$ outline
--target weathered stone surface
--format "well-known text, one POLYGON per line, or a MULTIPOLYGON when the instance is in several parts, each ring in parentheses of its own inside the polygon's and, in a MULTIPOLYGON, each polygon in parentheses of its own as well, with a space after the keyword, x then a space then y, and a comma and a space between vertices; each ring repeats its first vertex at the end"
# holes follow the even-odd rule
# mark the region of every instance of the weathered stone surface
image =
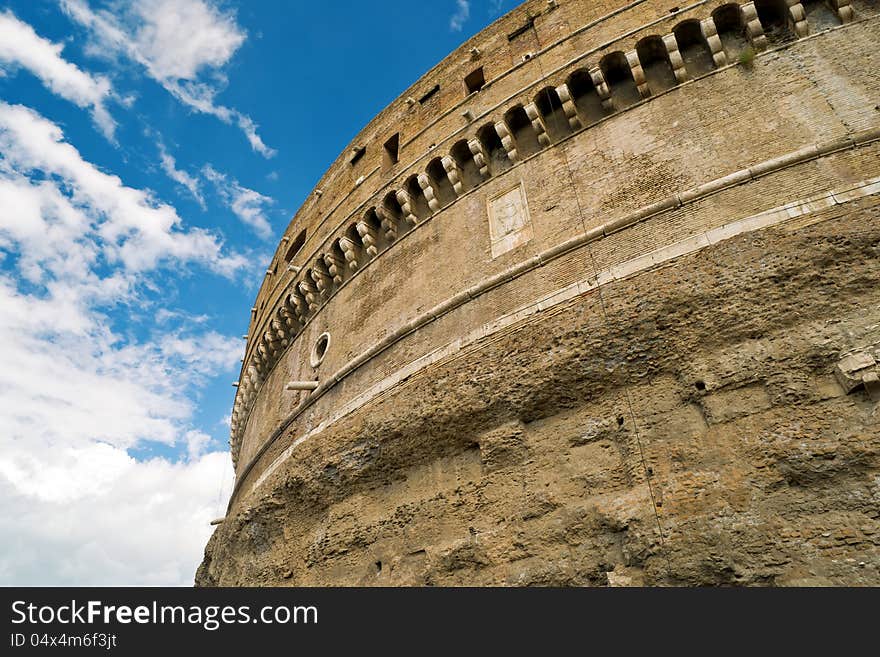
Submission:
POLYGON ((463 45, 372 121, 352 143, 367 149, 354 165, 345 151, 288 228, 259 293, 232 417, 237 484, 226 518, 216 529, 195 580, 198 585, 880 585, 880 135, 879 16, 871 3, 796 9, 796 31, 786 22, 762 25, 762 4, 702 3, 674 13, 657 0, 622 8, 621 0, 547 2, 530 0, 463 45), (461 80, 481 65, 486 85, 463 98, 461 80), (325 333, 334 336, 320 359, 311 358, 325 333), (317 382, 314 390, 287 389, 290 382, 317 382), (515 202, 491 205, 517 189, 515 202))
POLYGON ((391 396, 369 404, 299 450, 296 456, 215 532, 197 581, 202 584, 278 584, 289 569, 294 584, 512 584, 516 585, 729 584, 880 584, 880 429, 876 407, 864 391, 847 392, 832 378, 838 355, 880 323, 880 207, 876 206, 793 233, 777 230, 742 236, 687 257, 676 267, 652 271, 571 302, 562 310, 475 346, 468 358, 442 363, 400 385, 391 396), (780 369, 791 394, 775 397, 767 391, 779 388, 780 369), (480 362, 481 380, 473 380, 473 362, 480 362))

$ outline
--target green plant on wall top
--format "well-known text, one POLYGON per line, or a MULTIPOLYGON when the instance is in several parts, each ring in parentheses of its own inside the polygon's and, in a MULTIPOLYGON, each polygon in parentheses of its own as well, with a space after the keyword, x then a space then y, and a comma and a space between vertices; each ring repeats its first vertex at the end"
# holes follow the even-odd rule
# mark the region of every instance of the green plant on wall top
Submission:
POLYGON ((753 67, 756 54, 754 50, 750 47, 748 47, 739 54, 738 61, 740 65, 747 69, 751 69, 753 67))

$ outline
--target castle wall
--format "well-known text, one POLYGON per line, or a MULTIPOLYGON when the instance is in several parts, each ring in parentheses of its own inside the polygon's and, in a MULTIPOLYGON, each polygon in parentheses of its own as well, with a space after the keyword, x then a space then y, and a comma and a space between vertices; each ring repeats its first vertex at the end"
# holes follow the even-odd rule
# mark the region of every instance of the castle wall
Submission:
MULTIPOLYGON (((267 273, 249 329, 249 342, 233 415, 232 445, 238 479, 226 522, 212 540, 203 581, 270 582, 292 577, 297 583, 541 583, 534 570, 543 552, 506 543, 524 530, 531 541, 548 544, 557 584, 635 576, 639 582, 722 582, 719 572, 696 573, 681 552, 697 524, 718 522, 727 494, 767 493, 772 482, 755 477, 756 439, 776 421, 855 450, 857 427, 872 426, 869 404, 849 397, 831 375, 835 358, 873 335, 869 305, 876 264, 843 254, 839 263, 825 262, 821 245, 837 248, 841 235, 876 256, 876 199, 880 192, 880 20, 875 3, 847 5, 697 2, 672 13, 661 3, 527 2, 457 50, 366 126, 297 213, 267 273), (609 543, 573 551, 541 521, 625 524, 609 534, 578 529, 609 543), (764 338, 793 366, 789 375, 741 357, 764 338), (856 292, 831 302, 806 283, 810 266, 822 266, 822 290, 851 287, 856 292), (672 499, 671 529, 665 535, 651 478, 672 499), (789 294, 804 310, 793 317, 789 306, 764 307, 759 285, 769 296, 789 294), (383 145, 389 133, 400 131, 399 163, 382 165, 383 145), (620 533, 632 517, 642 558, 624 549, 620 533), (479 65, 487 82, 478 92, 465 97, 464 78, 479 65), (772 382, 789 376, 797 403, 789 407, 772 382), (330 334, 328 350, 317 367, 309 362, 320 334, 330 334), (811 331, 820 331, 828 348, 811 360, 811 331), (710 444, 720 455, 710 476, 700 453, 710 444), (314 392, 286 390, 288 382, 318 380, 314 392), (710 505, 692 509, 688 497, 713 491, 710 505), (302 230, 306 241, 289 263, 284 257, 302 230), (833 430, 818 419, 840 410, 840 426, 833 430), (852 322, 851 331, 828 329, 829 322, 852 322), (483 511, 510 533, 481 521, 483 511), (596 426, 596 437, 582 438, 584 427, 596 426)), ((751 581, 845 578, 824 561, 818 570, 806 568, 806 554, 792 556, 800 571, 748 562, 751 581)), ((877 466, 875 424, 858 467, 859 477, 877 466)), ((848 470, 835 495, 857 487, 848 470)), ((737 513, 764 513, 740 498, 737 513)))

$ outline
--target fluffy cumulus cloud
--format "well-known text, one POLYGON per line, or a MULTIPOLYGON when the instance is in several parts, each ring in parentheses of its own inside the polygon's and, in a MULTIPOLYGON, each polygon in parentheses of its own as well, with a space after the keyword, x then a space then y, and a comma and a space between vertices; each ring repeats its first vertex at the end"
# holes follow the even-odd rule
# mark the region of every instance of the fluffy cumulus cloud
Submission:
POLYGON ((232 476, 228 453, 213 452, 191 461, 173 463, 163 459, 137 461, 118 448, 95 443, 91 448, 45 455, 46 473, 61 476, 62 484, 50 482, 53 497, 26 492, 0 475, 0 497, 9 510, 0 515, 0 534, 5 538, 0 553, 0 582, 6 584, 55 585, 191 585, 195 568, 211 530, 209 520, 215 517, 230 489, 232 476), (76 481, 69 478, 80 473, 76 481), (63 495, 53 491, 63 489, 63 495))
POLYGON ((232 481, 228 453, 191 424, 197 392, 217 376, 230 376, 238 366, 242 341, 212 331, 203 320, 160 308, 162 277, 188 267, 199 267, 224 276, 239 276, 245 262, 243 257, 226 251, 215 234, 185 226, 174 208, 87 162, 56 125, 29 108, 0 103, 0 345, 0 496, 6 511, 0 515, 0 583, 55 584, 190 584, 213 516, 219 513, 232 481), (151 445, 166 447, 180 457, 137 460, 132 454, 151 445))
POLYGON ((38 78, 52 92, 84 109, 89 109, 95 123, 108 139, 113 140, 116 124, 106 107, 113 94, 110 82, 104 77, 91 75, 61 56, 63 45, 54 43, 39 36, 30 25, 21 21, 9 11, 0 12, 0 67, 26 69, 38 78))
POLYGON ((265 239, 271 237, 272 231, 269 221, 266 216, 266 209, 274 204, 274 200, 251 189, 244 187, 237 181, 217 171, 211 165, 206 165, 202 170, 203 175, 213 183, 220 197, 241 222, 251 227, 258 236, 265 239))
POLYGON ((253 150, 268 158, 275 152, 265 144, 258 133, 258 127, 250 117, 219 102, 217 96, 225 84, 223 68, 246 39, 246 34, 237 23, 234 15, 221 9, 209 0, 124 0, 113 3, 106 9, 95 9, 85 0, 59 0, 62 7, 73 20, 85 27, 93 38, 92 52, 109 57, 124 57, 143 67, 147 74, 181 102, 197 112, 212 115, 226 123, 237 126, 243 131, 253 150))
POLYGON ((450 19, 450 29, 459 33, 463 28, 464 24, 470 19, 470 0, 456 0, 456 8, 455 12, 450 19))
POLYGON ((246 264, 243 257, 222 253, 221 243, 215 235, 202 230, 180 230, 181 220, 173 207, 158 202, 146 191, 126 186, 118 177, 104 172, 83 159, 75 147, 64 140, 61 129, 32 110, 0 102, 0 186, 0 230, 28 246, 21 258, 28 271, 34 272, 32 256, 36 255, 53 260, 56 267, 68 267, 70 255, 65 245, 78 238, 83 248, 76 253, 88 266, 98 255, 95 245, 100 244, 100 254, 110 264, 120 262, 128 270, 151 269, 163 260, 199 261, 221 273, 231 275, 246 264))

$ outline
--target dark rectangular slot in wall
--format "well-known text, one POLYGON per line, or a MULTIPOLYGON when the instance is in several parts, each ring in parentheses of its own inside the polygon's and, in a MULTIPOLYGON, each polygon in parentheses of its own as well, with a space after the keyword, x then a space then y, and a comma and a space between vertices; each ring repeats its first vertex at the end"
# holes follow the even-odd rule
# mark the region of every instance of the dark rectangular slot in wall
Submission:
POLYGON ((422 104, 426 103, 429 100, 440 90, 440 86, 441 85, 437 84, 426 93, 419 99, 419 103, 422 104))
POLYGON ((383 168, 387 170, 397 163, 399 158, 399 133, 396 133, 386 141, 383 147, 383 168))
POLYGON ((469 95, 478 91, 485 85, 485 80, 483 67, 481 66, 466 76, 464 81, 466 89, 466 95, 469 95))
POLYGON ((509 42, 514 40, 518 37, 527 32, 533 27, 534 23, 534 17, 529 17, 526 23, 512 32, 508 34, 507 38, 509 42))

